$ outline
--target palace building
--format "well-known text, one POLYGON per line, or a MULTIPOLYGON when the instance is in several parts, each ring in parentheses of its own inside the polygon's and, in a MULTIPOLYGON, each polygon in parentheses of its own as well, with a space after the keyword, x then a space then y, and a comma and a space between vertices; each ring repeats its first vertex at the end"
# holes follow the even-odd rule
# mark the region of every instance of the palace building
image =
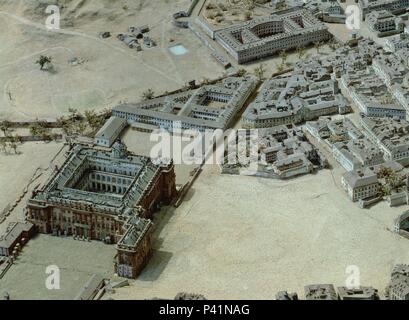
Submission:
POLYGON ((77 145, 71 150, 64 164, 58 168, 50 180, 39 189, 35 190, 27 205, 27 220, 34 224, 39 233, 51 233, 57 236, 72 236, 86 240, 99 240, 108 243, 115 243, 118 251, 116 266, 117 273, 121 276, 135 278, 146 263, 151 252, 152 214, 161 204, 170 204, 176 193, 174 167, 173 162, 162 164, 155 164, 147 157, 133 155, 127 151, 126 146, 119 141, 114 143, 111 151, 104 151, 94 148, 77 145))

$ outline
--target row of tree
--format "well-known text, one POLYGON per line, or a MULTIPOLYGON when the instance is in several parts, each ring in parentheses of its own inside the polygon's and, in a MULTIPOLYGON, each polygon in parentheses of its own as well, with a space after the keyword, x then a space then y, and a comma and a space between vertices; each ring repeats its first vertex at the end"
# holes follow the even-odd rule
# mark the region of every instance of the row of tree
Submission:
POLYGON ((9 154, 12 149, 14 152, 14 154, 18 154, 17 148, 18 150, 18 145, 21 144, 21 137, 19 136, 13 136, 9 135, 5 137, 0 139, 0 150, 5 154, 9 154))
POLYGON ((93 137, 95 134, 102 126, 110 115, 111 111, 107 109, 100 113, 98 113, 94 110, 88 110, 81 114, 78 110, 74 108, 70 108, 68 116, 63 116, 57 119, 57 126, 62 128, 62 129, 67 136, 84 135, 91 137, 93 137))

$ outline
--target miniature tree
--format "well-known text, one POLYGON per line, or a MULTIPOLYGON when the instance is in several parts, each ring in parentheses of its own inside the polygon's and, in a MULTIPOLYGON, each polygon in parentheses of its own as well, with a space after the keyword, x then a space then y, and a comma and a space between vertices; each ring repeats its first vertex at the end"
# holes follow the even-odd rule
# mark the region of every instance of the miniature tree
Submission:
POLYGON ((339 43, 334 39, 336 38, 332 38, 330 42, 329 43, 329 47, 333 50, 335 50, 339 47, 339 43))
POLYGON ((258 77, 259 81, 262 81, 264 78, 265 69, 263 64, 260 64, 259 67, 258 67, 254 69, 254 74, 258 77))
POLYGON ((393 170, 392 169, 387 167, 381 166, 380 170, 379 170, 377 175, 379 179, 383 178, 387 179, 389 177, 393 174, 393 170))
POLYGON ((242 76, 246 75, 247 74, 247 70, 243 68, 240 68, 237 73, 237 75, 241 77, 242 76))
POLYGON ((40 129, 38 123, 35 123, 31 124, 29 128, 30 130, 30 134, 33 136, 38 136, 40 131, 40 129))
POLYGON ((53 134, 51 134, 50 130, 44 130, 41 134, 42 139, 45 141, 51 141, 53 138, 53 134))
POLYGON ((150 100, 154 98, 154 92, 153 90, 149 88, 149 89, 143 92, 142 95, 142 99, 145 100, 150 100))
POLYGON ((15 154, 17 154, 17 144, 14 142, 10 142, 10 148, 13 149, 15 154))
POLYGON ((286 64, 288 57, 288 53, 284 50, 283 49, 280 53, 281 63, 284 66, 286 64))
POLYGON ((16 136, 15 137, 11 136, 9 138, 8 136, 7 142, 10 148, 13 149, 15 154, 19 153, 17 151, 17 147, 18 147, 17 143, 21 142, 21 138, 16 136))
POLYGON ((69 134, 69 129, 70 125, 68 120, 63 116, 58 118, 57 117, 56 123, 57 121, 57 126, 62 129, 63 133, 67 135, 69 134))
POLYGON ((98 127, 100 122, 98 116, 94 110, 86 110, 84 114, 86 119, 90 126, 94 129, 98 127))
POLYGON ((78 122, 77 129, 78 133, 83 134, 84 134, 84 133, 86 129, 86 124, 82 122, 80 122, 79 124, 78 122))
POLYGON ((300 59, 305 55, 306 51, 304 47, 298 47, 297 50, 298 58, 300 59))
POLYGON ((68 136, 71 135, 72 132, 71 127, 69 124, 63 124, 61 127, 63 133, 68 136))
POLYGON ((7 137, 7 134, 11 126, 11 123, 9 121, 5 120, 1 122, 0 123, 0 130, 3 131, 5 137, 6 135, 7 137))
POLYGON ((314 46, 316 50, 317 54, 321 53, 320 52, 320 51, 322 44, 321 42, 314 42, 314 46))
POLYGON ((3 153, 7 153, 7 144, 5 140, 3 139, 1 140, 0 141, 0 147, 3 153))
POLYGON ((207 3, 205 8, 209 10, 214 9, 216 8, 215 4, 211 2, 208 3, 208 5, 207 3))
POLYGON ((80 112, 78 112, 78 110, 74 108, 69 108, 68 111, 70 114, 70 119, 73 120, 81 120, 83 118, 80 112))
POLYGON ((387 196, 391 194, 391 189, 390 185, 386 184, 381 186, 380 191, 381 196, 387 196))
POLYGON ((402 181, 400 176, 395 172, 393 171, 391 175, 387 178, 387 184, 390 186, 391 190, 398 188, 401 184, 402 181))
POLYGON ((283 2, 281 3, 277 6, 278 11, 279 10, 284 10, 288 9, 288 6, 286 2, 283 2))
POLYGON ((52 57, 48 56, 41 55, 37 61, 35 63, 40 65, 40 70, 43 70, 45 65, 50 64, 52 60, 52 57))

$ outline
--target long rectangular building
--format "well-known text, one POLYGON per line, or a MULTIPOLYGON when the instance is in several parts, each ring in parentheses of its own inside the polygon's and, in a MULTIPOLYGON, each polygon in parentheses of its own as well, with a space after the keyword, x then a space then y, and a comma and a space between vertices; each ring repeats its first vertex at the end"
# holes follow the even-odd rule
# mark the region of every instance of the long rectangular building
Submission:
POLYGON ((253 76, 247 76, 245 77, 228 77, 218 84, 212 85, 206 85, 194 90, 191 90, 135 104, 123 104, 115 107, 112 112, 113 116, 125 119, 131 124, 138 126, 140 124, 144 126, 151 125, 152 127, 161 128, 172 131, 176 128, 186 130, 190 129, 199 131, 219 129, 227 129, 238 112, 243 106, 254 90, 257 85, 257 79, 253 76))

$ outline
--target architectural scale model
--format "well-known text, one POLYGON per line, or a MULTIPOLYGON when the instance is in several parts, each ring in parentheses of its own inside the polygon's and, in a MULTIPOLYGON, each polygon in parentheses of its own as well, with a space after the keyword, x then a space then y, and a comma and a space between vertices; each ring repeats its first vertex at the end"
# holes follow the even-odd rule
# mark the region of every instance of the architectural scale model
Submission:
POLYGON ((206 85, 199 88, 156 99, 151 100, 137 104, 123 104, 115 107, 112 112, 114 116, 125 119, 137 127, 139 123, 146 126, 152 130, 155 128, 161 128, 173 131, 175 125, 180 122, 179 129, 195 129, 201 131, 208 129, 227 129, 237 113, 242 107, 257 85, 257 81, 255 77, 250 76, 241 78, 235 77, 230 77, 222 80, 221 84, 210 85, 206 85))
POLYGON ((0 298, 7 300, 33 299, 56 300, 114 300, 127 299, 173 301, 192 300, 199 304, 208 299, 231 300, 409 300, 409 0, 214 0, 140 1, 116 0, 56 1, 0 0, 0 89, 0 298))
POLYGON ((220 30, 216 31, 214 35, 216 41, 240 64, 270 56, 283 50, 288 50, 306 46, 312 43, 328 40, 330 36, 325 25, 318 20, 309 12, 305 10, 297 10, 286 13, 278 13, 270 16, 257 19, 220 30))
POLYGON ((242 115, 243 126, 249 128, 259 128, 297 123, 317 118, 321 116, 335 114, 344 114, 350 112, 350 107, 348 102, 340 92, 338 83, 328 70, 317 63, 313 62, 301 70, 294 71, 291 75, 274 78, 265 82, 254 102, 253 101, 242 115))
POLYGON ((71 151, 62 167, 57 169, 55 173, 43 188, 33 191, 33 195, 27 205, 27 220, 34 224, 38 232, 69 236, 90 240, 99 240, 108 243, 115 243, 118 252, 116 266, 118 275, 132 278, 137 276, 145 264, 151 252, 151 242, 152 222, 147 219, 152 218, 153 211, 162 203, 169 205, 176 193, 174 168, 173 164, 157 165, 152 164, 149 158, 128 154, 125 146, 117 141, 112 148, 112 152, 101 151, 76 145, 71 151))

